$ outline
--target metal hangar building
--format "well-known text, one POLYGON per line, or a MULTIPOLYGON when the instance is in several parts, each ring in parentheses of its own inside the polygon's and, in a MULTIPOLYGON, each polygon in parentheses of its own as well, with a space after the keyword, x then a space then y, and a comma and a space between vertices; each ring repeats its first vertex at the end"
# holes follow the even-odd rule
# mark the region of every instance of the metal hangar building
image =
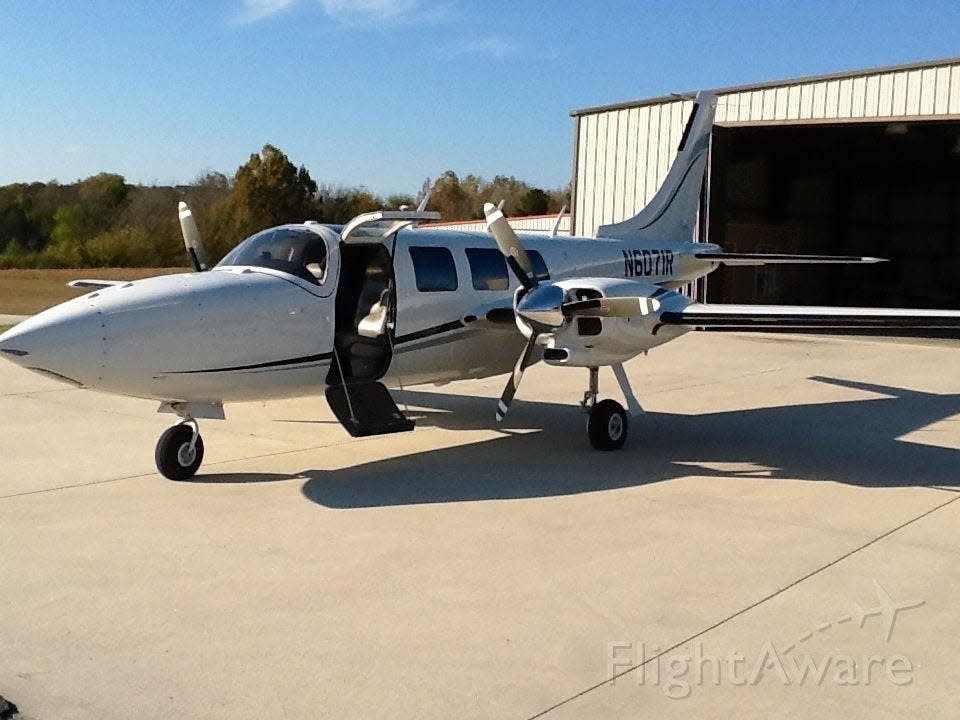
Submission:
MULTIPOLYGON (((883 265, 788 268, 721 268, 695 290, 702 300, 717 302, 761 302, 960 308, 960 57, 945 60, 720 89, 707 179, 704 190, 698 238, 718 243, 730 252, 774 252, 872 255, 891 259, 883 265)), ((594 236, 599 225, 617 222, 635 214, 656 193, 672 162, 692 105, 693 93, 572 111, 575 123, 572 195, 572 234, 594 236)))

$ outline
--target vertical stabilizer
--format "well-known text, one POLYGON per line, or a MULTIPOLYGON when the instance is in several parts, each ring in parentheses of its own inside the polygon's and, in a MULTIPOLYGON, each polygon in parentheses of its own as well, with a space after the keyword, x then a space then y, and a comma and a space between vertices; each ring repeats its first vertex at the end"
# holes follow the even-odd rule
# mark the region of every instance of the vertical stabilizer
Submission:
POLYGON ((716 96, 712 93, 701 91, 697 96, 678 148, 678 153, 664 182, 652 200, 634 217, 619 223, 599 226, 598 237, 621 239, 648 239, 669 242, 689 242, 692 238, 708 156, 709 146, 716 106, 716 96))

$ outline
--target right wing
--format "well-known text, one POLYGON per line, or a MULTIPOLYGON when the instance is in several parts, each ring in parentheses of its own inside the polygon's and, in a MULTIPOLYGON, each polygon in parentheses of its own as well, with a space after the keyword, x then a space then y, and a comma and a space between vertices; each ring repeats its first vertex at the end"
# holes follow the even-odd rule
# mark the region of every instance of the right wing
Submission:
POLYGON ((802 255, 755 253, 700 252, 694 254, 694 258, 721 263, 730 266, 759 266, 775 264, 871 264, 887 262, 887 259, 864 256, 802 255))
POLYGON ((960 311, 887 308, 768 305, 715 304, 692 303, 682 309, 663 312, 659 318, 660 325, 681 325, 693 328, 717 328, 751 330, 783 329, 788 330, 845 329, 868 329, 880 334, 905 329, 960 329, 960 311))

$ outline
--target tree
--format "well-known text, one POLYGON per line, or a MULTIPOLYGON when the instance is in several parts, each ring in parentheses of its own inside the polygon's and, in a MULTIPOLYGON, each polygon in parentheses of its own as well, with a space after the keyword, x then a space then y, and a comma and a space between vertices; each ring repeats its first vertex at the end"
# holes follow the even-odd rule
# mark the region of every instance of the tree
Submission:
POLYGON ((405 194, 392 194, 387 197, 383 207, 390 209, 398 209, 402 206, 407 206, 408 209, 415 210, 418 204, 418 203, 412 196, 405 194))
POLYGON ((87 248, 88 242, 101 233, 106 231, 116 223, 125 205, 130 189, 121 175, 106 173, 101 173, 81 181, 76 188, 78 201, 74 204, 61 206, 54 212, 54 224, 51 234, 52 244, 45 249, 57 264, 72 266, 87 266, 95 264, 87 248))
POLYGON ((15 185, 0 189, 0 252, 9 247, 11 252, 21 253, 26 252, 36 252, 42 248, 43 240, 42 232, 30 214, 30 204, 23 191, 23 186, 15 185))
POLYGON ((486 202, 497 204, 502 201, 504 202, 504 213, 509 216, 518 214, 519 205, 529 188, 525 183, 512 176, 498 176, 490 182, 483 185, 481 192, 480 208, 486 202))
MULTIPOLYGON (((211 210, 215 224, 206 244, 211 262, 221 257, 238 242, 253 232, 275 225, 304 221, 314 215, 317 186, 303 166, 295 167, 281 150, 269 144, 264 146, 259 154, 252 154, 247 163, 239 167, 234 177, 230 194, 211 210)), ((205 177, 215 185, 220 184, 220 178, 209 174, 205 177)))
POLYGON ((303 221, 309 218, 312 209, 312 202, 318 187, 304 167, 296 168, 284 153, 270 144, 264 146, 260 153, 251 155, 249 161, 238 169, 234 179, 233 193, 241 209, 246 213, 252 228, 259 229, 280 224, 303 221))
POLYGON ((456 220, 470 218, 474 213, 475 198, 471 198, 462 186, 459 178, 455 172, 447 169, 432 185, 429 208, 440 212, 444 220, 456 220))
POLYGON ((530 188, 520 200, 517 209, 517 214, 522 216, 537 215, 542 215, 548 213, 549 201, 549 197, 546 192, 538 188, 530 188))

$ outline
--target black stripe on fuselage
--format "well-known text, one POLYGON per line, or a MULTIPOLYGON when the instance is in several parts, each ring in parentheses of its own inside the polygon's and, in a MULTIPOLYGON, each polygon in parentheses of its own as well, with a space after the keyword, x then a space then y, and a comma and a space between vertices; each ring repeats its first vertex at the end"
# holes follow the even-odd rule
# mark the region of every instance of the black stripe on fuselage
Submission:
POLYGON ((183 371, 176 371, 169 374, 195 374, 227 372, 257 370, 277 368, 286 366, 321 362, 328 361, 332 358, 332 353, 328 352, 309 356, 239 366, 183 371))
MULTIPOLYGON (((271 369, 313 363, 318 363, 331 360, 334 355, 330 352, 313 355, 239 366, 183 371, 177 371, 169 374, 200 374, 245 371, 271 369)), ((457 320, 401 336, 395 339, 394 344, 398 345, 438 335, 465 327, 461 321, 457 320)))
POLYGON ((452 331, 465 327, 464 322, 457 320, 404 335, 395 338, 394 344, 397 345, 415 341, 452 331))

